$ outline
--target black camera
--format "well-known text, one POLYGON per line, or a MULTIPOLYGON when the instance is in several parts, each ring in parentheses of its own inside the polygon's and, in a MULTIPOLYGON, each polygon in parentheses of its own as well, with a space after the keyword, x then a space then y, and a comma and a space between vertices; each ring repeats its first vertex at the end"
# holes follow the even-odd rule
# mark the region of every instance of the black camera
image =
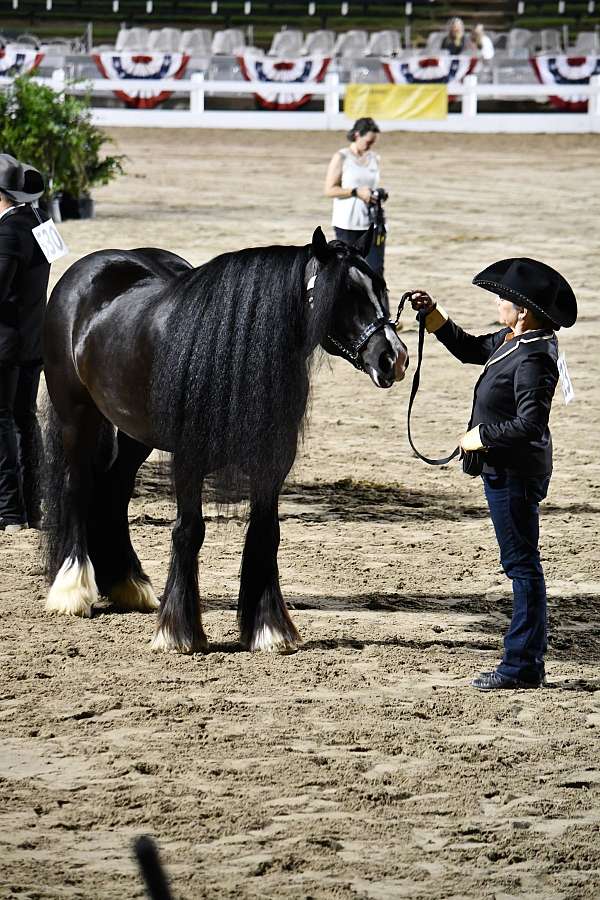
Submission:
POLYGON ((372 190, 370 202, 372 204, 380 204, 386 202, 390 194, 383 188, 379 188, 372 190))
POLYGON ((385 214, 383 204, 388 198, 388 192, 383 188, 378 188, 371 191, 371 198, 367 208, 369 221, 375 225, 378 232, 385 233, 385 214))

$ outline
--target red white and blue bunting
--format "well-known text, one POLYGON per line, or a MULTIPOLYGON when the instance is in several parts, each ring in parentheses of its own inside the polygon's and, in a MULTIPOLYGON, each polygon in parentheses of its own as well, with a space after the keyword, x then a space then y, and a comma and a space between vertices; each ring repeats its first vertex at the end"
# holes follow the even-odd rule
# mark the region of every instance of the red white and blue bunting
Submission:
POLYGON ((34 49, 17 47, 8 44, 0 49, 0 76, 15 76, 24 74, 32 71, 39 66, 45 54, 34 49))
POLYGON ((190 57, 181 53, 171 53, 155 52, 141 53, 123 52, 117 53, 109 51, 93 55, 94 61, 104 78, 124 81, 124 89, 113 92, 131 108, 154 108, 171 96, 172 92, 161 90, 159 86, 152 84, 163 79, 181 79, 184 73, 190 57), (142 79, 148 82, 148 86, 127 90, 126 82, 132 79, 142 79))
POLYGON ((478 59, 465 56, 446 56, 436 57, 421 57, 417 56, 402 60, 382 60, 384 70, 389 81, 396 84, 424 84, 435 83, 452 85, 452 83, 462 82, 465 76, 473 72, 477 64, 478 59))
POLYGON ((256 56, 250 53, 246 53, 237 58, 244 78, 249 81, 264 82, 266 87, 255 93, 255 97, 263 108, 273 110, 292 110, 300 108, 312 99, 311 92, 301 96, 285 91, 284 83, 304 84, 308 85, 322 82, 331 60, 330 57, 308 56, 292 60, 256 56), (276 87, 268 88, 266 84, 276 84, 276 87))
MULTIPOLYGON (((540 83, 547 85, 588 85, 592 75, 600 75, 600 55, 578 57, 556 56, 539 56, 531 58, 531 64, 540 83)), ((575 91, 568 97, 549 96, 552 105, 558 108, 575 112, 585 111, 587 107, 587 99, 582 97, 575 91)))

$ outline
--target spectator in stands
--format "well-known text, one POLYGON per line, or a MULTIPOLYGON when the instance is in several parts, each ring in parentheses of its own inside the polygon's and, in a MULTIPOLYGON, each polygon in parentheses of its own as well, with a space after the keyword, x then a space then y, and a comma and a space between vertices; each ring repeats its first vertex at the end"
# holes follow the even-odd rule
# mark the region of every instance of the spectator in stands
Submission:
MULTIPOLYGON (((370 226, 369 207, 372 197, 372 192, 379 186, 380 158, 372 149, 381 130, 371 117, 358 118, 346 136, 351 145, 336 152, 329 163, 324 188, 324 195, 333 199, 333 209, 332 222, 336 238, 352 245, 356 243, 370 226)), ((375 254, 375 247, 366 259, 375 270, 382 273, 383 265, 382 254, 375 254)))
POLYGON ((448 52, 451 55, 459 55, 464 53, 467 43, 467 39, 465 33, 464 21, 458 17, 454 17, 449 20, 447 34, 441 44, 441 49, 448 52))
POLYGON ((489 61, 493 59, 494 55, 494 47, 492 41, 489 36, 485 34, 484 25, 480 23, 472 28, 471 37, 471 45, 474 52, 484 61, 489 61))

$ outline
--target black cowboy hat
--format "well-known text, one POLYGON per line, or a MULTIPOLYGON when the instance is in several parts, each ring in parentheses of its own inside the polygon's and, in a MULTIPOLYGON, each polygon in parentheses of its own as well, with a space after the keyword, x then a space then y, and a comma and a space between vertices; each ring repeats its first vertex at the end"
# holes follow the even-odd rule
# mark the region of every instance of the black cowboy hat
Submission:
POLYGON ((11 199, 19 203, 30 203, 38 199, 43 194, 45 189, 43 177, 39 171, 31 166, 21 163, 11 155, 4 153, 0 155, 0 191, 11 199))
POLYGON ((577 316, 577 302, 572 289, 564 277, 551 267, 537 260, 526 258, 511 258, 496 262, 482 271, 473 278, 473 284, 498 295, 514 301, 518 305, 527 307, 549 319, 555 327, 570 327, 575 323, 577 316))

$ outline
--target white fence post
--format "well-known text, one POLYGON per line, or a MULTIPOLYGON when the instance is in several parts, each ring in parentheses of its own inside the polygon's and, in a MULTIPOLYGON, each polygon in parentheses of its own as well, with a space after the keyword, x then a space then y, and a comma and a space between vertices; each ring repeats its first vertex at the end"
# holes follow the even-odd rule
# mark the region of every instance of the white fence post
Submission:
POLYGON ((205 94, 204 85, 205 77, 203 72, 196 72, 191 75, 192 89, 190 92, 190 112, 199 114, 204 112, 205 108, 205 94))
POLYGON ((58 93, 64 93, 65 89, 65 84, 66 80, 65 69, 59 68, 52 71, 51 78, 51 86, 54 91, 58 93))
POLYGON ((591 94, 588 101, 588 114, 591 116, 600 116, 600 75, 593 75, 590 79, 591 94))
POLYGON ((477 76, 472 74, 466 76, 463 80, 463 85, 466 89, 462 96, 462 105, 461 112, 464 117, 471 118, 477 115, 477 76))
POLYGON ((327 92, 324 98, 324 109, 327 128, 335 127, 332 118, 338 116, 340 109, 340 94, 339 85, 340 81, 338 72, 333 72, 325 75, 325 83, 327 87, 327 92))

